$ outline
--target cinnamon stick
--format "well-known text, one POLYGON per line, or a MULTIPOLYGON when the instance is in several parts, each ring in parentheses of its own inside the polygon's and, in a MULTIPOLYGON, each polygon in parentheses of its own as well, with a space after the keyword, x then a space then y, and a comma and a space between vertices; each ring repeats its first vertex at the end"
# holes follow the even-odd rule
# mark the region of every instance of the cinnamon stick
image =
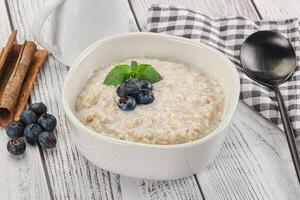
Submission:
POLYGON ((6 61, 8 56, 12 49, 16 40, 17 31, 14 31, 10 36, 7 42, 6 47, 2 49, 0 57, 0 74, 2 70, 3 70, 5 62, 6 61))
POLYGON ((24 81, 17 101, 13 119, 16 121, 18 121, 20 119, 20 115, 21 113, 25 108, 26 107, 28 98, 29 98, 30 92, 32 88, 37 75, 38 75, 39 72, 42 65, 47 57, 48 53, 46 50, 37 50, 34 54, 32 59, 31 64, 28 70, 26 77, 24 81))

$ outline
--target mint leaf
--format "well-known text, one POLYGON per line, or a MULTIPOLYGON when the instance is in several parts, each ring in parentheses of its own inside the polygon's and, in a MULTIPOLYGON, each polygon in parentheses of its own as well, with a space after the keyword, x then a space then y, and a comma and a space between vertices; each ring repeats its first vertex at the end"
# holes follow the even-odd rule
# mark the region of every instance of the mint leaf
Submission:
POLYGON ((130 66, 126 65, 117 65, 109 72, 104 81, 103 84, 108 85, 119 85, 123 83, 123 82, 131 77, 132 70, 130 66))
POLYGON ((139 64, 139 65, 136 71, 136 78, 138 78, 140 80, 147 80, 151 82, 151 83, 155 83, 158 82, 163 79, 159 72, 154 69, 151 65, 147 64, 139 64))

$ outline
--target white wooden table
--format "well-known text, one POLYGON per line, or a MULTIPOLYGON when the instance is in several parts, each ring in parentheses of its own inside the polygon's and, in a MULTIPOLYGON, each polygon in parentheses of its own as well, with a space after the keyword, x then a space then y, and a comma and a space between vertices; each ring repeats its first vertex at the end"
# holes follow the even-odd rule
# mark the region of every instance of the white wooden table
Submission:
MULTIPOLYGON (((118 199, 129 200, 152 199, 164 199, 217 200, 221 199, 252 200, 300 200, 300 187, 297 183, 291 159, 283 133, 245 105, 240 102, 228 135, 220 153, 216 159, 203 173, 183 179, 170 181, 153 181, 130 178, 111 173, 96 167, 79 154, 74 145, 68 122, 61 106, 60 100, 62 84, 68 72, 68 68, 49 56, 34 86, 31 96, 31 102, 44 101, 49 107, 50 112, 57 116, 59 123, 56 134, 58 138, 58 144, 54 150, 44 151, 29 145, 24 157, 18 160, 10 156, 6 150, 7 137, 3 129, 0 129, 0 200, 80 199, 101 199, 105 200, 118 199), (197 186, 197 178, 199 182, 197 186)), ((160 3, 185 6, 213 17, 222 17, 240 15, 253 19, 279 19, 299 16, 300 0, 163 0, 130 0, 128 4, 128 17, 132 31, 145 30, 147 10, 151 3, 160 3)), ((15 29, 19 31, 18 40, 22 41, 26 38, 32 38, 30 27, 34 15, 48 0, 0 0, 0 45, 4 44, 11 30, 15 29)), ((46 27, 43 32, 48 32, 46 27)))

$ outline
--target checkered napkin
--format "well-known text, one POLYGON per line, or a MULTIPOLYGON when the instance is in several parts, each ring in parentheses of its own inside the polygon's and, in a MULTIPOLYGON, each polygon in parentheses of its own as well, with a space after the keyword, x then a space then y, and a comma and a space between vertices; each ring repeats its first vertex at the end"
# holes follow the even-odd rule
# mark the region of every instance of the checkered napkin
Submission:
POLYGON ((213 47, 226 55, 235 65, 239 72, 241 84, 241 88, 240 99, 272 122, 277 125, 283 130, 281 119, 277 104, 276 97, 273 91, 266 87, 258 84, 254 82, 244 74, 240 64, 239 55, 241 45, 245 38, 255 31, 262 30, 276 30, 289 39, 297 52, 297 70, 291 79, 279 87, 281 91, 287 108, 290 120, 296 133, 300 136, 300 82, 299 53, 300 49, 299 44, 299 23, 298 19, 291 19, 276 21, 254 21, 239 17, 219 19, 214 19, 192 10, 181 7, 174 7, 162 5, 153 5, 149 10, 148 26, 147 30, 153 32, 164 33, 183 37, 191 39, 197 42, 201 42, 213 47))

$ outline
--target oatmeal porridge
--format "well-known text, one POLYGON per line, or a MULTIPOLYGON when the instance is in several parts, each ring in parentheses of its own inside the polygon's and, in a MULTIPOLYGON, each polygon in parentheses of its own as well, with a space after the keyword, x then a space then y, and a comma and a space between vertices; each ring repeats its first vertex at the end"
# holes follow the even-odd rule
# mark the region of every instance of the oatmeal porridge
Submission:
POLYGON ((135 60, 139 63, 151 64, 162 75, 163 80, 153 84, 153 91, 156 99, 150 105, 140 105, 131 111, 124 111, 118 108, 117 104, 119 100, 116 90, 117 86, 112 86, 104 85, 103 82, 107 74, 115 65, 100 68, 93 73, 78 98, 76 109, 76 115, 83 124, 101 134, 118 139, 137 142, 155 144, 175 144, 184 143, 196 140, 212 132, 218 125, 222 117, 224 104, 224 95, 223 90, 219 83, 208 74, 183 63, 164 60, 147 58, 131 59, 120 62, 121 63, 130 63, 131 60, 135 60))

